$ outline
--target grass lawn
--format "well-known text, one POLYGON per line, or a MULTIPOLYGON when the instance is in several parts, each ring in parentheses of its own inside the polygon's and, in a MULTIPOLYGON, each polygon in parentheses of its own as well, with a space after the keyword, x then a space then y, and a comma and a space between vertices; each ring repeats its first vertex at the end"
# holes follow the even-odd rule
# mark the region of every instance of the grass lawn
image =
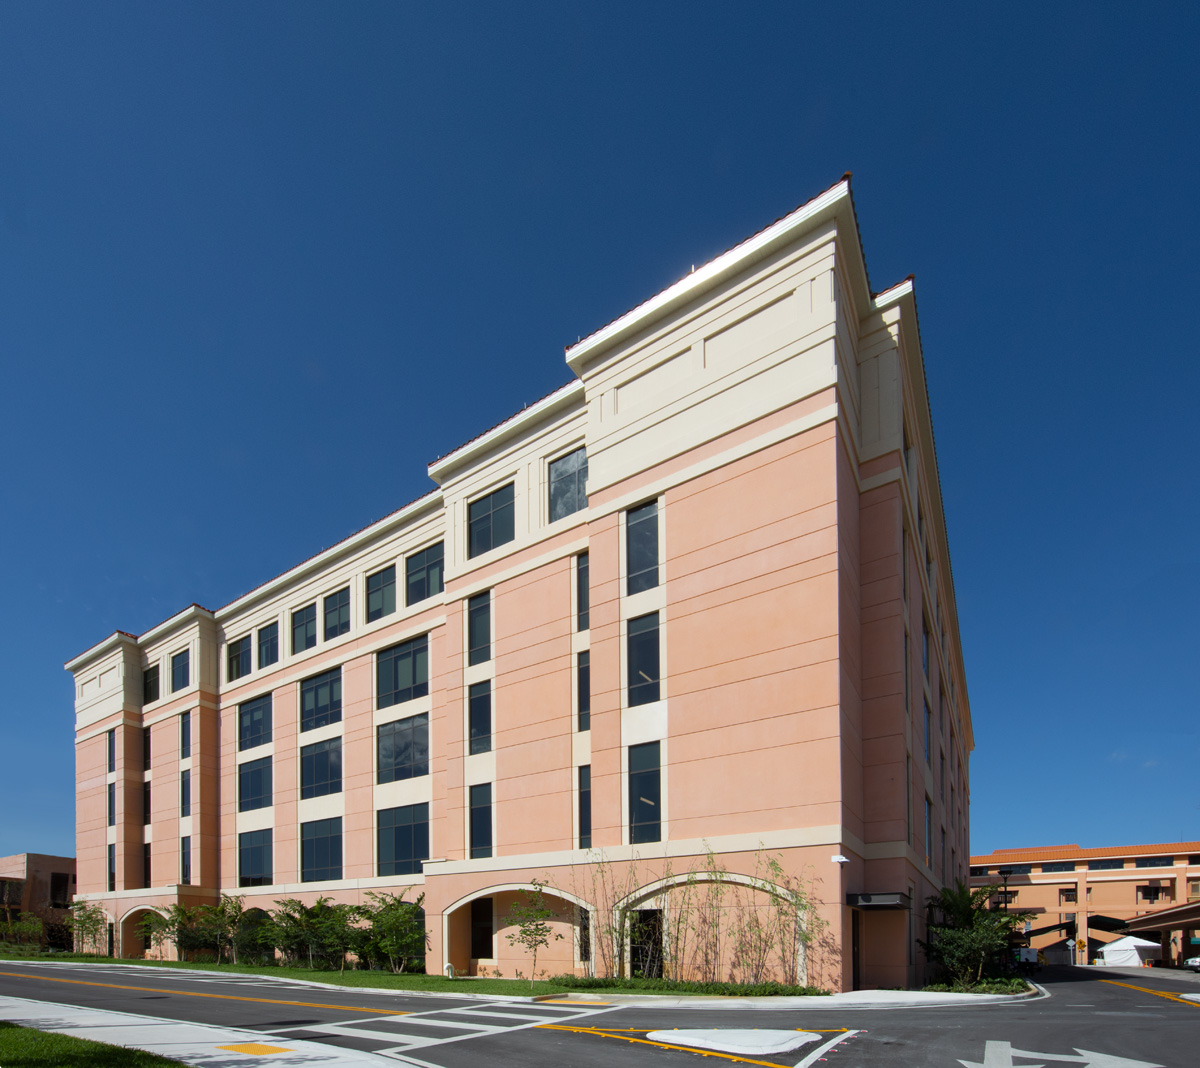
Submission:
POLYGON ((0 1064, 5 1068, 60 1068, 64 1065, 70 1065, 74 1068, 175 1068, 182 1063, 145 1052, 17 1026, 0 1020, 0 1064))

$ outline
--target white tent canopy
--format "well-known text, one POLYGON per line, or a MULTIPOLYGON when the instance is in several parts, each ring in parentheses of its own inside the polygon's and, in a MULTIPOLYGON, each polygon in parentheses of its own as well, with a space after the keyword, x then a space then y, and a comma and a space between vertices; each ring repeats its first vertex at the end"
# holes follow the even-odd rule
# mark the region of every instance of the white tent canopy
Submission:
POLYGON ((1130 936, 1124 936, 1100 948, 1098 960, 1101 965, 1110 966, 1130 966, 1139 967, 1145 959, 1159 960, 1161 956, 1161 944, 1130 936))

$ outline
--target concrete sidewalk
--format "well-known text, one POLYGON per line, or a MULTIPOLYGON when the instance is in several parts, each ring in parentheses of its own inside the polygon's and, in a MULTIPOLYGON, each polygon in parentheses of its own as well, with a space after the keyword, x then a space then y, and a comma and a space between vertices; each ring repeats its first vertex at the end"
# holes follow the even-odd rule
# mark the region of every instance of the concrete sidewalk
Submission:
POLYGON ((677 996, 666 994, 626 994, 597 991, 575 992, 569 995, 572 1001, 627 1007, 649 1008, 734 1009, 757 1010, 814 1009, 818 1010, 928 1008, 991 1004, 1006 1004, 1051 996, 1046 990, 1036 984, 1032 984, 1036 989, 1023 994, 974 994, 885 990, 864 990, 821 996, 731 997, 699 995, 677 996))
POLYGON ((361 1052, 314 1042, 283 1040, 246 1030, 162 1019, 129 1013, 75 1007, 11 997, 0 997, 0 1019, 22 1026, 150 1052, 201 1068, 244 1068, 262 1064, 267 1057, 272 1065, 293 1068, 376 1068, 396 1061, 361 1052))

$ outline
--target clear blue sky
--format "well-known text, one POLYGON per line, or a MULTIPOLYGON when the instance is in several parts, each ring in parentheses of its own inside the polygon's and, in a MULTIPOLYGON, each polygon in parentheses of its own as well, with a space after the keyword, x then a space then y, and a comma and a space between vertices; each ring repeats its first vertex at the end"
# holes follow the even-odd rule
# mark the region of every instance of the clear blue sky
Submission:
POLYGON ((865 4, 23 3, 0 9, 0 559, 3 569, 0 722, 0 852, 73 853, 73 687, 61 664, 118 628, 140 633, 193 601, 215 608, 430 488, 425 463, 569 379, 561 348, 851 172, 873 287, 915 274, 977 745, 971 768, 973 850, 1034 843, 1116 844, 1200 837, 1196 428, 1200 378, 1197 342, 1199 8, 1194 4, 865 4))

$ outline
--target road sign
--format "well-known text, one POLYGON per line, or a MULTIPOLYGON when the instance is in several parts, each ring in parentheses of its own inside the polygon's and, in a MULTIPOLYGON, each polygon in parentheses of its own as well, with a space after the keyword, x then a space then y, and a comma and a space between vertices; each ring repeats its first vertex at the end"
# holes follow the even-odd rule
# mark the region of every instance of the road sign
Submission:
POLYGON ((1087 944, 1085 940, 1079 938, 1075 944, 1077 949, 1081 951, 1086 950, 1087 944))

